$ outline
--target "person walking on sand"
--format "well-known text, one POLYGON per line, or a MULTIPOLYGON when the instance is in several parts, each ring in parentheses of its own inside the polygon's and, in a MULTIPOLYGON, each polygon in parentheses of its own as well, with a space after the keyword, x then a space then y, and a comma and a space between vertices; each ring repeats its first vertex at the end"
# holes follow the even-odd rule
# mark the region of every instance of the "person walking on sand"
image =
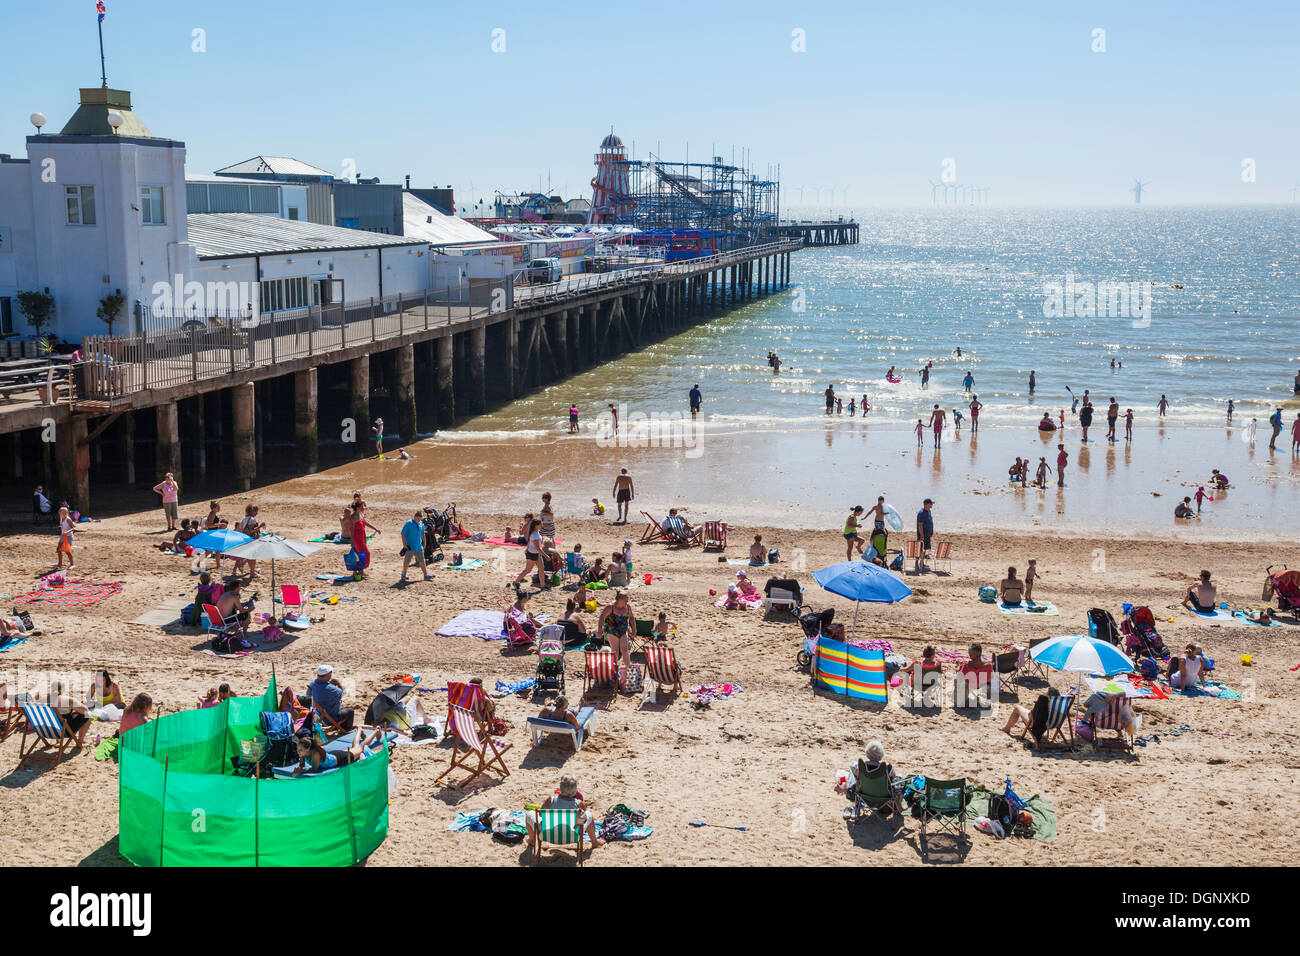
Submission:
POLYGON ((698 414, 702 403, 702 395, 698 383, 693 386, 689 393, 689 399, 690 411, 693 416, 698 414))
POLYGON ((1159 418, 1165 418, 1169 404, 1166 397, 1163 393, 1158 403, 1159 418))
POLYGON ((1057 469, 1058 487, 1064 487, 1064 478, 1065 472, 1068 462, 1068 455, 1063 444, 1058 444, 1057 469))
POLYGON ((1107 414, 1108 430, 1107 437, 1109 441, 1114 442, 1117 440, 1115 431, 1119 413, 1119 406, 1114 396, 1111 396, 1107 414))
POLYGON ((633 481, 629 475, 627 469, 623 468, 614 481, 613 491, 617 507, 616 523, 626 524, 628 520, 628 514, 630 503, 634 498, 634 488, 633 481))
POLYGON ((154 492, 161 495, 163 508, 167 522, 167 531, 172 532, 176 531, 176 524, 178 517, 178 505, 179 489, 172 473, 167 473, 163 481, 153 488, 154 492))
POLYGON ((857 504, 851 511, 844 525, 843 536, 846 542, 846 560, 852 561, 855 546, 860 555, 863 551, 865 540, 859 535, 860 517, 864 510, 863 506, 857 504))
POLYGON ((971 429, 973 434, 978 432, 979 412, 983 408, 983 404, 978 400, 978 396, 973 396, 970 405, 971 429))
POLYGON ((941 442, 941 436, 946 417, 946 413, 942 410, 938 404, 935 404, 932 410, 930 424, 933 431, 935 449, 940 448, 941 442))
POLYGON ((73 570, 75 566, 72 553, 74 530, 74 524, 69 515, 68 507, 59 507, 58 518, 60 530, 60 539, 56 551, 57 561, 56 568, 61 570, 63 557, 66 553, 68 560, 67 570, 73 570))
POLYGON ((400 581, 404 583, 408 581, 407 570, 413 560, 419 567, 426 582, 433 579, 429 573, 425 556, 425 530, 422 512, 416 511, 400 530, 403 543, 403 560, 400 581))

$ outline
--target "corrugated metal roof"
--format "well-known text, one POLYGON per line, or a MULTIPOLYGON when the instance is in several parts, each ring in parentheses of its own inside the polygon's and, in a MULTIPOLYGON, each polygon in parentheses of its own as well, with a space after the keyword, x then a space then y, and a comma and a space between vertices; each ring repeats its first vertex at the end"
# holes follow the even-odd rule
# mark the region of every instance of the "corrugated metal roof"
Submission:
POLYGON ((267 254, 418 245, 427 246, 428 242, 422 238, 394 236, 246 213, 200 213, 187 215, 189 241, 200 258, 215 258, 267 254))
POLYGON ((403 192, 404 232, 408 238, 419 238, 433 245, 444 245, 491 242, 495 239, 493 235, 463 220, 446 215, 410 192, 403 192))
POLYGON ((256 156, 244 161, 215 171, 219 174, 269 173, 283 175, 334 176, 331 172, 310 165, 289 157, 256 156))

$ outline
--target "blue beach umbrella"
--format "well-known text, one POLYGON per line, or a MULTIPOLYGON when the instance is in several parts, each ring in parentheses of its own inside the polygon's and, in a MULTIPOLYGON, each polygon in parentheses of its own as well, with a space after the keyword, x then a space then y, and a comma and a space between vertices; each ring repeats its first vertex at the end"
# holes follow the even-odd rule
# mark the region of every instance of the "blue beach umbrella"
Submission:
POLYGON ((1058 670, 1110 676, 1131 672, 1135 669, 1134 662, 1108 641, 1077 634, 1052 638, 1036 645, 1030 652, 1031 659, 1058 670))
POLYGON ((249 536, 240 532, 228 529, 213 529, 201 533, 190 539, 187 543, 196 551, 205 551, 221 553, 229 549, 252 540, 249 536))
POLYGON ((907 584, 886 569, 874 564, 860 561, 846 561, 813 572, 813 580, 825 590, 855 601, 854 627, 855 631, 859 606, 861 602, 884 603, 897 603, 910 596, 914 592, 907 584))

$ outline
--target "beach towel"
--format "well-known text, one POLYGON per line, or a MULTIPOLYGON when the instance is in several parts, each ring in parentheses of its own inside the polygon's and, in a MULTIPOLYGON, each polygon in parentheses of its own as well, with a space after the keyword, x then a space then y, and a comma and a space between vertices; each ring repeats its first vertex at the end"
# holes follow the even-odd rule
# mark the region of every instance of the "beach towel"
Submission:
MULTIPOLYGON (((1025 809, 1032 815, 1034 823, 1034 839, 1044 842, 1055 842, 1057 827, 1054 806, 1050 800, 1038 794, 1025 801, 1025 809)), ((973 789, 968 799, 966 817, 969 822, 988 815, 990 791, 980 785, 973 789)))
POLYGON ((1091 690, 1107 694, 1124 693, 1128 699, 1168 699, 1169 693, 1167 686, 1162 686, 1160 683, 1125 675, 1108 678, 1088 676, 1084 678, 1091 690))
POLYGON ((1274 619, 1266 624, 1263 622, 1250 619, 1246 611, 1240 610, 1236 610, 1232 612, 1233 617, 1242 623, 1259 626, 1266 626, 1281 627, 1282 623, 1274 619))
POLYGON ((320 573, 315 576, 316 580, 325 581, 337 585, 354 581, 354 575, 350 574, 343 575, 328 573, 320 573))
POLYGON ((96 582, 85 580, 68 580, 63 586, 39 589, 11 598, 12 603, 25 605, 42 604, 70 607, 81 607, 90 606, 121 592, 123 588, 123 582, 96 582))
POLYGON ((687 695, 694 698, 697 704, 706 706, 714 701, 728 698, 742 692, 743 688, 738 683, 724 683, 722 684, 703 684, 691 690, 687 691, 687 695))
MULTIPOLYGON (((495 546, 524 547, 525 545, 520 544, 515 540, 507 540, 503 537, 497 536, 483 539, 482 543, 495 546)), ((553 543, 558 547, 564 543, 561 539, 556 538, 553 543)))
POLYGON ((1236 623, 1237 619, 1234 617, 1234 613, 1224 609, 1216 607, 1212 612, 1204 612, 1190 608, 1186 608, 1195 616, 1202 619, 1231 623, 1236 623))
POLYGON ((451 562, 444 563, 440 567, 445 570, 461 571, 464 570, 473 570, 486 564, 486 560, 475 558, 462 558, 463 563, 459 565, 452 564, 451 562))
POLYGON ((491 696, 498 698, 512 695, 530 689, 536 685, 536 677, 531 677, 512 682, 508 682, 497 680, 495 683, 494 691, 491 696))
POLYGON ((178 597, 166 601, 157 607, 145 612, 127 624, 156 627, 163 627, 173 623, 179 621, 181 609, 194 602, 193 598, 183 597, 178 597))
MULTIPOLYGON (((747 610, 761 607, 764 599, 762 593, 750 595, 740 595, 740 602, 738 607, 733 609, 747 610)), ((714 606, 720 608, 725 608, 728 598, 726 594, 722 594, 715 603, 714 606)))
POLYGON ((463 612, 451 621, 444 625, 436 632, 439 636, 474 637, 486 640, 505 640, 503 612, 483 609, 474 609, 463 612))
MULTIPOLYGON (((653 829, 647 826, 629 826, 615 839, 628 842, 644 840, 653 833, 653 829)), ((602 839, 608 839, 605 834, 605 825, 603 821, 596 821, 597 836, 602 839)))
POLYGON ((1005 604, 999 600, 996 605, 1000 613, 1011 615, 1023 615, 1028 617, 1043 616, 1059 616, 1059 611, 1052 602, 1023 602, 1019 605, 1011 606, 1005 604))
MULTIPOLYGON (((1243 700, 1242 695, 1229 687, 1221 681, 1209 681, 1206 686, 1212 690, 1203 689, 1199 686, 1186 690, 1175 690, 1170 687, 1170 693, 1187 697, 1204 697, 1225 700, 1243 700)), ((1162 681, 1165 687, 1169 686, 1162 681)))
POLYGON ((0 654, 30 640, 24 637, 12 637, 0 642, 0 654))
POLYGON ((103 761, 111 759, 117 761, 117 753, 121 738, 113 737, 102 739, 93 752, 94 759, 98 761, 103 761))
POLYGON ((743 567, 763 567, 767 566, 767 562, 759 563, 754 563, 746 559, 727 559, 726 564, 743 567))

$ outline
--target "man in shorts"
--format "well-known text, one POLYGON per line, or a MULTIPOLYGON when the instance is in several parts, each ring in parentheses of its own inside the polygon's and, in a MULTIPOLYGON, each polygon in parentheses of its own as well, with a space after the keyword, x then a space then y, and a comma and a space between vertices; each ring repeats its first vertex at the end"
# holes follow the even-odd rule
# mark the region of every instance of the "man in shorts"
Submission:
POLYGON ((1112 442, 1117 441, 1116 430, 1116 426, 1119 415, 1119 406, 1117 400, 1112 396, 1108 407, 1107 416, 1108 430, 1107 437, 1112 442))
POLYGON ((702 401, 702 394, 698 384, 695 384, 689 394, 690 411, 693 416, 699 413, 702 401))
POLYGON ((407 582, 407 570, 412 561, 418 564, 425 580, 432 580, 432 576, 428 572, 425 553, 425 529, 423 519, 423 515, 420 511, 416 511, 411 519, 404 524, 401 530, 401 535, 403 543, 403 561, 400 582, 407 582))
POLYGON ((614 483, 614 495, 617 506, 617 512, 616 523, 627 523, 630 503, 634 497, 634 486, 626 468, 622 468, 614 483))

